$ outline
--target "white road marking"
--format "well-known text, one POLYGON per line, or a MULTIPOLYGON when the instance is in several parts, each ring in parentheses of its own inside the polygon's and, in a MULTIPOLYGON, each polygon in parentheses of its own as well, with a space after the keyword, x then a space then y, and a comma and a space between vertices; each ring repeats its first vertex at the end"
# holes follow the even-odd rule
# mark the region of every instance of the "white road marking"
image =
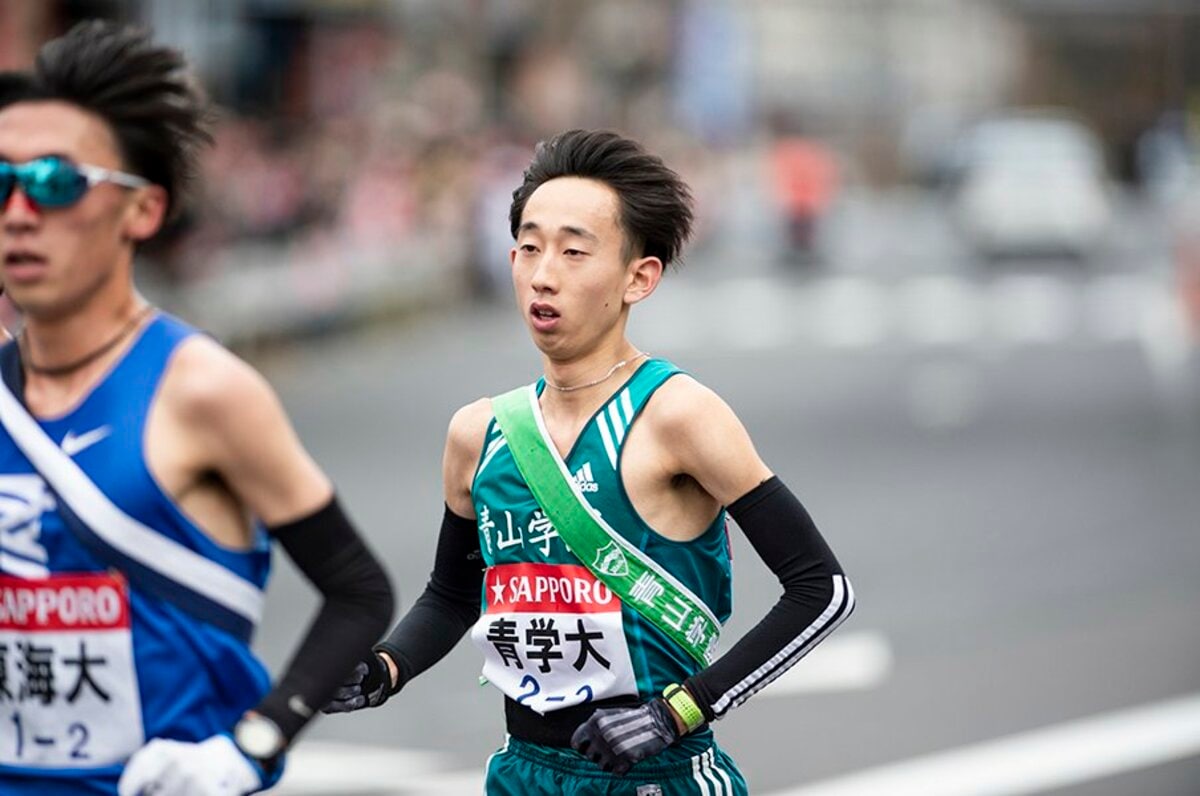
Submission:
POLYGON ((1187 323, 1183 308, 1177 299, 1164 291, 1147 302, 1145 310, 1141 317, 1138 332, 1140 342, 1154 373, 1161 379, 1171 379, 1186 363, 1193 347, 1188 337, 1187 323))
POLYGON ((1068 338, 1074 331, 1079 322, 1080 309, 1077 292, 1063 281, 1046 276, 1010 276, 983 288, 990 304, 989 311, 994 335, 1001 342, 1024 345, 1053 343, 1068 338))
MULTIPOLYGON (((1200 693, 1054 725, 774 792, 770 796, 1026 796, 1166 763, 1200 753, 1200 693)), ((337 742, 306 741, 290 754, 287 775, 272 793, 281 796, 335 796, 349 792, 372 796, 445 796, 482 792, 482 764, 478 770, 454 770, 449 757, 435 752, 337 742)), ((870 687, 879 683, 891 669, 891 654, 885 640, 878 633, 864 632, 828 641, 760 694, 759 698, 825 690, 870 687)))
POLYGON ((1117 342, 1137 339, 1144 315, 1153 308, 1157 296, 1164 291, 1164 287, 1152 284, 1143 277, 1126 274, 1112 274, 1096 280, 1087 286, 1084 298, 1085 327, 1090 334, 1100 341, 1117 342))
POLYGON ((834 348, 868 348, 884 342, 891 330, 891 309, 890 294, 874 282, 857 277, 833 277, 816 284, 813 306, 814 331, 819 342, 834 348))
POLYGON ((1200 693, 1056 725, 891 764, 842 777, 775 792, 768 796, 963 796, 1017 796, 1084 783, 1120 773, 1166 763, 1200 753, 1200 693))
POLYGON ((796 311, 795 297, 779 290, 776 283, 766 278, 739 280, 729 285, 722 293, 722 312, 720 316, 724 326, 723 335, 728 346, 735 350, 746 350, 769 349, 780 344, 795 326, 793 316, 796 311))
POLYGON ((757 695, 756 699, 785 697, 800 693, 806 693, 871 689, 879 685, 890 675, 893 659, 891 649, 886 639, 880 632, 863 631, 855 633, 837 633, 805 656, 802 660, 757 695))
POLYGON ((349 792, 379 796, 414 796, 422 794, 482 792, 482 772, 475 774, 478 784, 474 790, 461 788, 463 772, 453 772, 450 757, 435 752, 391 747, 370 746, 346 742, 316 741, 303 741, 289 754, 286 772, 278 787, 270 792, 279 796, 332 796, 349 792), (457 791, 439 789, 452 777, 459 777, 457 791))
POLYGON ((917 345, 959 345, 971 343, 979 338, 983 331, 983 298, 977 287, 960 279, 947 276, 930 275, 913 279, 898 288, 897 295, 901 309, 901 329, 917 345))

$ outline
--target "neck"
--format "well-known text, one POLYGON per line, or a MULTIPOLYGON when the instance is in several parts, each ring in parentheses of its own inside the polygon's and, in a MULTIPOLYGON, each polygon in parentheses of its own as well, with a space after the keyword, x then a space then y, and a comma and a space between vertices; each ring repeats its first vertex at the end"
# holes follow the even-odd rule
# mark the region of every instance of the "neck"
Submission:
POLYGON ((86 379, 98 368, 103 368, 122 350, 133 335, 134 329, 128 327, 147 307, 146 302, 132 291, 117 302, 93 302, 75 311, 52 317, 43 317, 36 314, 27 315, 21 338, 24 356, 33 377, 40 370, 69 366, 102 348, 117 336, 121 338, 96 358, 61 376, 67 380, 86 379))
POLYGON ((599 398, 608 395, 615 387, 628 379, 647 355, 623 338, 617 345, 607 346, 583 356, 566 360, 556 360, 550 357, 544 357, 544 370, 548 385, 542 396, 542 402, 561 407, 588 407, 599 398), (555 389, 552 385, 567 389, 555 389), (626 363, 614 369, 621 362, 626 363))

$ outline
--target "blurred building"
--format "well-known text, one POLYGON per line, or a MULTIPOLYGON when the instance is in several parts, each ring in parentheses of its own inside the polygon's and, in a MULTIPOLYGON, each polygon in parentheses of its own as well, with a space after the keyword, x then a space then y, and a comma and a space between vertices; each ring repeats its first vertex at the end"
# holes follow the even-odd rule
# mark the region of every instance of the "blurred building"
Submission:
POLYGON ((1029 105, 1051 105, 1073 108, 1091 121, 1110 145, 1117 173, 1127 179, 1141 179, 1146 164, 1139 166, 1138 148, 1143 135, 1176 116, 1179 123, 1177 133, 1200 139, 1200 4, 1176 0, 1014 0, 1007 4, 1022 23, 1028 51, 1026 66, 1012 92, 1013 101, 1029 105))

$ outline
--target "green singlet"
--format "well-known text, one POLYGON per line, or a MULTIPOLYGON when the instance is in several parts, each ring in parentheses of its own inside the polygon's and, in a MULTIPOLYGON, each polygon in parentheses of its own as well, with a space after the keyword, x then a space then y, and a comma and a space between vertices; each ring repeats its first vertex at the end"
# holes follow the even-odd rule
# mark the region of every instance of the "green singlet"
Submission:
MULTIPOLYGON (((486 572, 482 599, 483 613, 470 634, 485 657, 483 676, 516 702, 542 714, 590 702, 618 698, 645 700, 658 696, 668 684, 684 682, 700 665, 662 631, 627 607, 566 548, 521 477, 494 418, 489 425, 472 490, 486 572)), ((681 370, 665 360, 651 359, 642 364, 588 422, 564 460, 586 500, 619 533, 687 586, 723 624, 731 613, 731 565, 724 510, 719 512, 705 532, 691 542, 677 542, 660 535, 641 518, 629 499, 620 475, 621 456, 628 431, 658 387, 681 370)), ((641 762, 625 777, 610 777, 573 750, 536 745, 513 738, 489 761, 487 792, 490 796, 509 794, 698 794, 730 796, 747 792, 741 775, 704 729, 688 736, 655 757, 641 762), (583 779, 565 790, 562 777, 583 779)), ((678 622, 689 619, 681 609, 678 622)))

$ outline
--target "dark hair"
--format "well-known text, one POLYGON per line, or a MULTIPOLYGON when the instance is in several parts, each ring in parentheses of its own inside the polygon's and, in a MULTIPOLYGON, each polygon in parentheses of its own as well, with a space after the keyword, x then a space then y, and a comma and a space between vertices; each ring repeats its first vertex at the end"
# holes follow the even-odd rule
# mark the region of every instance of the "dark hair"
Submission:
POLYGON ((0 75, 0 109, 19 101, 36 97, 37 93, 35 84, 31 75, 27 72, 9 71, 2 71, 0 75))
POLYGON ((203 93, 187 71, 185 60, 177 50, 154 44, 146 30, 95 20, 78 23, 66 34, 43 45, 39 51, 29 85, 12 80, 7 103, 25 100, 59 100, 69 102, 103 119, 112 129, 127 169, 167 190, 170 216, 176 215, 185 190, 195 171, 197 151, 202 144, 210 143, 208 105, 203 93))
POLYGON ((532 161, 524 173, 522 183, 514 192, 509 216, 511 232, 516 239, 526 203, 535 190, 548 181, 562 177, 577 177, 597 180, 613 188, 619 199, 618 222, 626 236, 625 256, 656 256, 666 265, 677 259, 684 244, 690 236, 693 222, 692 195, 686 183, 658 157, 649 153, 637 142, 608 131, 569 130, 538 144, 532 161))

